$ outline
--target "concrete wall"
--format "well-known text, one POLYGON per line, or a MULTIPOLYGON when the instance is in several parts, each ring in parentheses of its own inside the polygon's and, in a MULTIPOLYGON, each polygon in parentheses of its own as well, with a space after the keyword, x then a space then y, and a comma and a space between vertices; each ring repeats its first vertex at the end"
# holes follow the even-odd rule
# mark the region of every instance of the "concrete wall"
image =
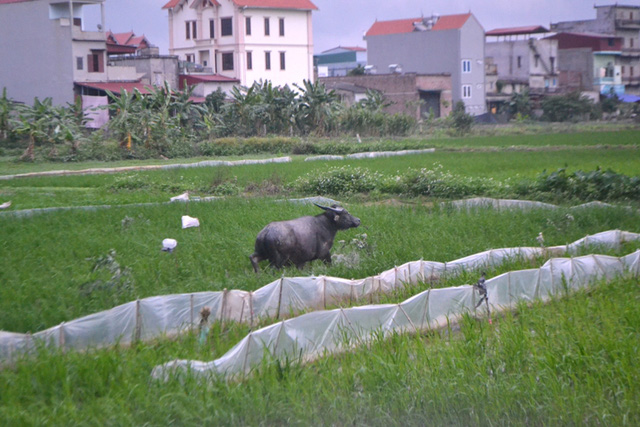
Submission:
POLYGON ((49 18, 49 4, 45 1, 31 1, 18 3, 0 5, 0 84, 0 88, 7 87, 7 95, 14 100, 31 104, 36 96, 41 99, 51 97, 55 105, 63 105, 68 102, 73 102, 73 64, 70 20, 66 19, 53 20, 49 18))
MULTIPOLYGON (((458 68, 460 79, 457 89, 455 80, 452 79, 453 87, 454 100, 457 101, 455 97, 456 89, 462 91, 462 85, 467 85, 471 86, 471 97, 462 99, 465 104, 467 113, 474 115, 482 114, 486 112, 485 85, 485 71, 484 67, 485 51, 485 44, 484 29, 472 14, 460 30, 460 57, 458 63, 458 68), (471 72, 467 73, 462 72, 462 60, 469 60, 471 63, 471 72)), ((456 75, 452 73, 452 78, 456 75)))
POLYGON ((116 65, 135 67, 136 73, 142 76, 141 82, 150 85, 163 85, 166 80, 169 84, 171 88, 179 88, 178 75, 178 60, 177 56, 158 55, 139 55, 130 57, 114 58, 110 59, 110 62, 116 65))
POLYGON ((593 73, 594 67, 593 58, 593 54, 590 48, 578 48, 574 49, 563 49, 559 50, 559 69, 561 70, 580 74, 582 85, 581 89, 586 90, 591 90, 593 82, 593 73))

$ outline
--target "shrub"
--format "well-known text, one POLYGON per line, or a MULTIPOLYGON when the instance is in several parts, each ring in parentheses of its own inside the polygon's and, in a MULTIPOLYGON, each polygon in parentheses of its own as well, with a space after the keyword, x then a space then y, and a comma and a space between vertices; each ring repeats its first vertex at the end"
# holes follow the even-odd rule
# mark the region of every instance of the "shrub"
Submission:
POLYGON ((543 172, 538 178, 536 184, 536 191, 549 193, 561 198, 570 198, 582 200, 638 200, 640 196, 640 176, 631 177, 617 173, 611 170, 603 171, 599 168, 593 171, 587 172, 579 170, 569 174, 564 167, 554 172, 550 173, 543 172))
POLYGON ((428 169, 424 168, 419 170, 409 169, 406 174, 402 175, 400 179, 402 191, 403 193, 414 196, 427 196, 441 198, 458 198, 473 195, 483 195, 493 188, 493 181, 489 179, 466 177, 452 174, 451 172, 443 170, 441 164, 432 169, 428 169))
POLYGON ((593 110, 594 106, 593 102, 587 97, 582 95, 578 90, 565 95, 545 97, 541 104, 543 111, 542 119, 553 122, 574 121, 582 120, 590 115, 593 110))
POLYGON ((455 135, 461 136, 469 133, 474 120, 472 116, 466 113, 465 105, 463 101, 459 101, 455 104, 450 116, 451 126, 453 130, 455 135))
POLYGON ((307 194, 322 194, 339 195, 370 192, 380 185, 384 179, 381 173, 358 167, 342 166, 312 172, 296 180, 293 185, 294 189, 307 194))

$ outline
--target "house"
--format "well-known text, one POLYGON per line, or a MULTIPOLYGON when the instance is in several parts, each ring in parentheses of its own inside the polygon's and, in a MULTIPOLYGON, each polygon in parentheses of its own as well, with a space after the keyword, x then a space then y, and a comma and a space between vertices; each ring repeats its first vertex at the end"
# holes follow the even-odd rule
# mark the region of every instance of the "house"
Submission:
POLYGON ((486 32, 485 53, 486 86, 487 100, 489 107, 492 112, 499 110, 500 105, 509 100, 512 93, 521 93, 526 90, 533 99, 559 90, 558 68, 558 44, 556 40, 542 38, 548 31, 545 27, 537 25, 529 26, 496 29, 486 32))
POLYGON ((596 18, 588 20, 570 21, 551 23, 551 30, 560 33, 599 34, 615 38, 622 38, 622 43, 620 54, 615 56, 612 66, 620 66, 621 80, 627 93, 640 94, 640 6, 621 5, 617 4, 609 5, 593 6, 596 10, 596 18))
MULTIPOLYGON (((145 90, 134 67, 110 67, 107 62, 107 39, 104 29, 104 0, 0 0, 0 50, 2 61, 0 68, 0 86, 6 87, 10 97, 16 101, 31 104, 35 98, 51 98, 54 105, 73 104, 77 96, 82 98, 82 107, 86 109, 107 104, 106 89, 118 93, 121 88, 145 90), (100 17, 95 29, 89 29, 90 24, 84 19, 86 11, 100 17), (31 29, 26 34, 24 29, 31 29)), ((90 121, 88 127, 100 127, 108 118, 106 110, 101 110, 99 114, 90 116, 95 120, 90 121)))
POLYGON ((370 74, 354 76, 339 76, 322 78, 318 79, 327 89, 335 90, 345 104, 349 106, 365 98, 368 89, 378 91, 384 94, 386 99, 391 104, 383 110, 389 114, 401 113, 411 116, 419 120, 430 115, 435 118, 447 116, 452 111, 452 82, 450 74, 435 74, 431 75, 415 73, 387 73, 385 74, 370 74))
POLYGON ((122 33, 115 33, 108 31, 106 35, 107 49, 107 56, 126 54, 139 54, 152 46, 151 45, 145 36, 136 36, 133 31, 122 33))
POLYGON ((172 55, 177 55, 181 63, 181 82, 186 81, 182 76, 191 75, 200 76, 201 83, 208 84, 203 90, 203 95, 220 87, 214 80, 220 80, 220 84, 237 84, 249 86, 258 81, 270 81, 276 86, 302 84, 304 80, 313 81, 313 49, 311 13, 318 8, 309 0, 171 0, 162 7, 168 11, 169 35, 169 50, 172 55))
POLYGON ((367 53, 365 48, 359 47, 344 47, 340 46, 322 52, 322 53, 314 56, 314 64, 317 70, 318 77, 346 76, 350 71, 359 67, 364 68, 367 64, 367 53))
POLYGON ((451 93, 453 102, 463 101, 468 114, 477 115, 486 113, 484 59, 485 55, 484 30, 472 13, 425 17, 375 22, 365 34, 369 70, 384 73, 388 70, 399 74, 406 72, 431 75, 444 73, 451 76, 451 93))
POLYGON ((619 65, 621 61, 623 38, 593 33, 558 33, 548 38, 558 42, 559 67, 562 73, 572 73, 579 76, 580 90, 596 92, 607 96, 612 90, 619 96, 625 94, 625 88, 622 77, 622 71, 623 65, 619 65))

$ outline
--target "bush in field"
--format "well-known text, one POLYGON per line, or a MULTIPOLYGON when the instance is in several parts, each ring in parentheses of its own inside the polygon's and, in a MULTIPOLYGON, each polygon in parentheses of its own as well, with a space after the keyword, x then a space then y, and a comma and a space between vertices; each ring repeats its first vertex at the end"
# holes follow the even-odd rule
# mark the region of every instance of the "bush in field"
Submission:
POLYGON ((466 113, 465 105, 463 101, 458 101, 455 105, 449 117, 452 129, 454 134, 460 136, 464 135, 470 132, 474 120, 472 115, 466 113))
POLYGON ((370 192, 380 186, 384 180, 384 176, 378 172, 373 172, 365 168, 346 166, 334 167, 324 170, 315 171, 297 179, 293 185, 295 189, 306 194, 322 194, 339 195, 370 192))
POLYGON ((441 198, 457 198, 475 195, 484 195, 491 191, 495 185, 493 180, 455 175, 448 171, 443 170, 442 165, 438 165, 432 169, 423 168, 419 170, 409 169, 405 174, 400 177, 401 192, 413 196, 427 196, 441 198))
POLYGON ((551 173, 543 172, 536 181, 536 190, 545 193, 549 193, 561 198, 585 200, 640 200, 640 176, 630 177, 610 170, 604 171, 600 169, 587 172, 579 170, 568 174, 565 167, 551 173))
POLYGON ((582 120, 589 117, 594 110, 594 104, 588 97, 584 96, 577 90, 566 95, 552 96, 544 98, 541 104, 543 111, 542 119, 553 122, 574 121, 582 120))

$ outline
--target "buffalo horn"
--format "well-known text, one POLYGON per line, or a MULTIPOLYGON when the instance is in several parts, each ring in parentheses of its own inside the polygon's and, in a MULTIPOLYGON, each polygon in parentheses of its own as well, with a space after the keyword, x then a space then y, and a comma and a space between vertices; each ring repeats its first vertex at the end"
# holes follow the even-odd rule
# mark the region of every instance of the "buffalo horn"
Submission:
POLYGON ((339 214, 344 211, 344 208, 338 207, 336 208, 332 207, 328 207, 320 205, 314 202, 313 204, 320 208, 324 210, 329 210, 337 214, 339 214))

